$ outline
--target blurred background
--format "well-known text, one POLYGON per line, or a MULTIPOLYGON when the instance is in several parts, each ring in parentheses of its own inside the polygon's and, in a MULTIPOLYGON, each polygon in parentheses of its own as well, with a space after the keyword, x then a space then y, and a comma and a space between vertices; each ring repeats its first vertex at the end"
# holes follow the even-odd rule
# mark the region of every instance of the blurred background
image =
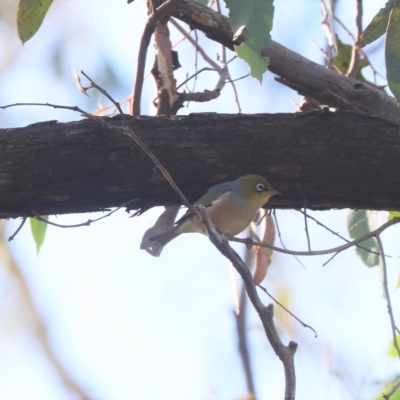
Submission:
MULTIPOLYGON (((154 258, 139 249, 141 237, 163 211, 160 207, 132 219, 122 210, 88 227, 65 229, 48 226, 44 244, 38 255, 28 222, 12 242, 7 242, 22 220, 1 221, 0 264, 0 399, 136 399, 163 400, 244 399, 248 394, 239 351, 235 315, 235 272, 205 236, 183 235, 168 245, 160 258, 154 258)), ((263 285, 294 313, 318 332, 317 338, 280 308, 275 306, 276 322, 283 341, 295 340, 299 345, 295 358, 299 399, 375 399, 388 380, 399 374, 399 361, 388 356, 391 333, 380 267, 366 268, 352 247, 323 266, 330 256, 296 258, 276 253, 263 285)), ((131 94, 137 61, 138 46, 147 15, 145 3, 140 0, 128 5, 122 0, 56 0, 38 33, 23 46, 18 38, 16 25, 17 1, 2 0, 0 4, 0 29, 2 40, 0 59, 0 104, 35 102, 76 105, 91 112, 110 103, 92 90, 88 99, 78 91, 72 77, 72 69, 83 70, 116 99, 122 101, 131 94)), ((277 0, 273 36, 274 40, 319 63, 324 63, 320 48, 326 47, 319 0, 277 0)), ((271 349, 255 312, 249 307, 245 324, 257 399, 279 399, 283 397, 284 379, 282 364, 271 349)), ((242 113, 294 112, 302 99, 298 94, 275 82, 272 74, 267 71, 261 84, 250 77, 235 81, 242 113)), ((71 121, 81 119, 77 113, 43 107, 18 107, 0 111, 0 128, 19 127, 45 120, 71 121)), ((283 244, 290 249, 305 250, 307 246, 303 217, 299 212, 276 210, 283 244)), ((389 283, 395 315, 399 317, 399 294, 396 290, 399 274, 399 227, 395 226, 381 235, 388 258, 389 283)), ((238 113, 238 108, 231 85, 226 85, 220 97, 211 103, 191 103, 178 113, 203 112, 238 113)), ((178 84, 198 69, 208 66, 189 43, 183 41, 176 46, 182 68, 175 72, 178 84)), ((343 244, 341 240, 311 221, 308 226, 312 249, 324 249, 343 244)), ((335 231, 348 238, 346 226, 349 210, 309 213, 335 231)), ((356 7, 355 1, 338 0, 336 15, 350 31, 354 31, 356 7)), ((142 114, 154 114, 155 83, 151 75, 145 81, 142 105, 142 114)), ((384 74, 382 39, 367 50, 374 67, 384 74)), ((198 75, 195 90, 213 89, 219 76, 213 71, 198 75)), ((84 222, 102 214, 50 216, 50 220, 62 224, 84 222)), ((364 0, 363 25, 367 24, 386 1, 364 0)), ((215 61, 222 47, 210 42, 198 31, 199 43, 215 61)), ((246 64, 237 58, 229 66, 233 80, 249 73, 246 64)), ((347 32, 337 25, 337 33, 343 43, 354 44, 347 32)), ((387 212, 373 213, 374 223, 380 224, 387 220, 387 212)), ((146 74, 151 70, 154 51, 150 44, 146 74)), ((171 27, 172 43, 178 42, 182 35, 171 27)), ((235 244, 236 249, 243 254, 244 248, 235 244)), ((228 50, 228 60, 235 55, 228 50)), ((191 80, 187 90, 194 88, 191 80)))

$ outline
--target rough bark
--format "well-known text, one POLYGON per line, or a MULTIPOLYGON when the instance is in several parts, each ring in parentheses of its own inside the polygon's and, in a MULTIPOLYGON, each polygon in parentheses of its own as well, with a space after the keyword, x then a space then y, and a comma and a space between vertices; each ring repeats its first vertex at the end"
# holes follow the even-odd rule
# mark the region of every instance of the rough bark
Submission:
MULTIPOLYGON (((348 112, 321 112, 305 114, 272 114, 244 115, 194 114, 189 116, 128 118, 133 130, 149 147, 169 171, 190 201, 196 199, 211 185, 249 173, 257 173, 267 177, 275 189, 283 192, 285 196, 276 196, 270 201, 269 206, 280 208, 300 208, 305 204, 301 192, 306 196, 308 207, 318 210, 343 207, 400 210, 400 139, 398 126, 376 117, 348 112)), ((128 136, 107 130, 95 122, 88 120, 66 123, 47 122, 20 128, 0 130, 0 218, 33 215, 33 210, 42 215, 94 211, 116 206, 133 199, 137 199, 133 208, 143 209, 178 201, 177 197, 163 177, 148 158, 128 136)), ((123 126, 122 118, 112 118, 112 122, 118 126, 123 126)))

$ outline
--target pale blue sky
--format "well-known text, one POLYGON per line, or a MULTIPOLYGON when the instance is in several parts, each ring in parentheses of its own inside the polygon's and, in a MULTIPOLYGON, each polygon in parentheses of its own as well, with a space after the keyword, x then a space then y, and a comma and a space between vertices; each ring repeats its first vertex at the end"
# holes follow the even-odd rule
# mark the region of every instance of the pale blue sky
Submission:
MULTIPOLYGON (((160 214, 161 208, 131 219, 122 211, 89 227, 70 229, 49 227, 45 243, 38 257, 27 224, 10 245, 34 294, 35 302, 49 329, 51 343, 64 365, 94 399, 126 400, 237 399, 247 394, 237 349, 237 339, 232 314, 234 307, 230 266, 205 237, 193 234, 180 237, 168 245, 159 259, 139 250, 141 236, 160 214)), ((314 399, 370 399, 379 391, 378 383, 400 369, 397 362, 384 356, 390 340, 389 322, 382 293, 380 269, 367 269, 351 249, 337 257, 325 267, 321 265, 330 257, 302 258, 306 271, 293 257, 276 254, 264 285, 276 296, 287 296, 290 309, 319 332, 318 338, 276 309, 283 341, 294 340, 300 344, 296 356, 298 399, 309 399, 311 386, 314 399)), ((125 98, 131 91, 136 62, 137 46, 145 16, 145 6, 138 0, 128 6, 124 1, 98 0, 94 1, 58 0, 52 7, 38 35, 22 47, 14 37, 17 63, 0 77, 2 104, 30 101, 77 105, 93 111, 99 96, 93 93, 91 103, 75 89, 71 69, 82 69, 95 79, 106 62, 110 62, 119 76, 120 86, 106 89, 119 100, 125 98), (51 49, 63 40, 67 43, 62 58, 62 75, 57 77, 49 66, 51 49)), ((21 307, 11 278, 3 268, 0 273, 0 284, 5 300, 0 309, 0 398, 5 399, 71 399, 30 334, 28 317, 21 307)), ((275 2, 277 19, 273 34, 275 40, 317 61, 322 58, 312 39, 324 46, 318 0, 280 0, 275 2)), ((283 369, 262 332, 257 316, 250 311, 248 326, 258 398, 280 399, 283 391, 283 369)), ((257 81, 246 79, 237 82, 243 112, 292 112, 300 96, 274 82, 272 74, 266 73, 261 87, 257 81)), ((63 121, 79 119, 78 115, 53 109, 24 107, 0 112, 1 127, 23 126, 38 121, 56 119, 63 121)), ((286 247, 305 250, 306 243, 302 216, 292 211, 277 211, 286 247)), ((387 253, 394 256, 388 263, 395 313, 399 315, 399 294, 394 290, 399 272, 398 227, 382 235, 387 253)), ((238 112, 229 86, 214 103, 192 103, 180 113, 209 111, 238 112)), ((315 212, 316 217, 346 236, 347 211, 315 212)), ((331 247, 343 243, 309 222, 313 249, 331 247)), ((184 43, 178 49, 182 66, 177 75, 178 82, 193 71, 194 50, 184 43)), ((338 3, 341 17, 348 24, 354 14, 353 1, 338 3)), ((69 224, 95 217, 84 214, 52 217, 55 222, 69 224)), ((155 87, 151 77, 147 79, 143 113, 148 112, 155 87)), ((198 90, 212 88, 218 78, 210 73, 197 81, 198 90)), ((367 22, 384 2, 364 1, 367 22)), ((232 78, 247 73, 246 66, 238 59, 231 67, 232 78)), ((19 220, 7 222, 7 233, 11 234, 19 224, 19 220)), ((209 54, 214 57, 221 47, 213 45, 209 54)), ((386 216, 382 212, 376 218, 382 222, 386 216)), ((173 42, 180 37, 173 33, 173 42)))

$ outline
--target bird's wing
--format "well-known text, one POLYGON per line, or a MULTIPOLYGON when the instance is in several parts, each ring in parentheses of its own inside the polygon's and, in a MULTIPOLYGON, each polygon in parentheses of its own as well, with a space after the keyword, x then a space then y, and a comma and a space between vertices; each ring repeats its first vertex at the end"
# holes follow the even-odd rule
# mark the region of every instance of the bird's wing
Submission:
MULTIPOLYGON (((207 192, 207 193, 195 202, 194 205, 202 205, 207 208, 220 201, 223 196, 229 194, 232 188, 232 182, 224 182, 211 187, 207 192), (215 199, 209 201, 208 198, 215 199)), ((190 217, 193 214, 191 210, 187 210, 187 211, 180 219, 175 222, 175 225, 190 217)))

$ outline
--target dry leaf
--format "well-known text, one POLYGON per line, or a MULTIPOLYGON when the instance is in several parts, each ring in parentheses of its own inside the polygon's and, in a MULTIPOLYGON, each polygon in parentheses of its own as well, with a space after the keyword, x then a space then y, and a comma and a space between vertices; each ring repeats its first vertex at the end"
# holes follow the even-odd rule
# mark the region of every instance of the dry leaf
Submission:
POLYGON ((73 77, 76 85, 79 91, 83 94, 89 97, 88 92, 85 90, 89 88, 84 88, 81 83, 81 80, 77 71, 75 70, 77 69, 73 69, 73 77))
MULTIPOLYGON (((272 259, 273 250, 265 247, 255 247, 256 255, 256 267, 254 272, 253 279, 256 284, 260 284, 265 278, 270 264, 272 259)), ((262 241, 272 245, 274 242, 276 234, 274 221, 271 215, 267 214, 264 219, 265 227, 264 233, 262 241)))

